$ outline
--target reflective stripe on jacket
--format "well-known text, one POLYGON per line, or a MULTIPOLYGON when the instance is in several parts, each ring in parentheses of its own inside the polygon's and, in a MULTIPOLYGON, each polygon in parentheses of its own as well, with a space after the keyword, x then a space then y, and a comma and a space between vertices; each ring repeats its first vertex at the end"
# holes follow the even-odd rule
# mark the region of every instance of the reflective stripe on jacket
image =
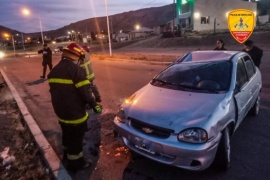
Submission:
POLYGON ((95 78, 95 76, 92 66, 89 53, 85 52, 85 57, 84 59, 80 59, 79 64, 85 71, 86 75, 86 78, 90 81, 94 80, 95 78))
POLYGON ((83 117, 78 119, 68 120, 60 119, 59 117, 59 121, 62 123, 67 124, 79 124, 85 122, 88 118, 88 114, 86 111, 86 115, 83 117))
MULTIPOLYGON (((54 78, 50 78, 52 79, 48 79, 49 83, 53 83, 66 84, 74 84, 72 80, 73 79, 66 79, 54 78)), ((90 81, 88 80, 84 80, 75 84, 75 87, 78 88, 85 85, 90 84, 90 81)))
POLYGON ((95 107, 96 103, 92 95, 89 80, 87 80, 84 70, 79 66, 68 59, 62 59, 51 71, 48 76, 48 79, 50 87, 51 99, 54 110, 59 119, 60 123, 71 124, 79 124, 87 120, 88 115, 85 109, 85 105, 88 104, 92 107, 95 107))
POLYGON ((89 60, 85 62, 84 62, 81 64, 79 65, 85 70, 86 74, 86 78, 90 81, 92 81, 95 77, 91 63, 91 61, 89 60))

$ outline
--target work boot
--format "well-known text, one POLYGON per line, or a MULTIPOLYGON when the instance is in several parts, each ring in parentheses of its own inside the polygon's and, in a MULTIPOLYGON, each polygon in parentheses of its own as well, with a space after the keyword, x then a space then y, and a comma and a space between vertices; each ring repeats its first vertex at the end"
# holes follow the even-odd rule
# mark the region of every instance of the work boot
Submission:
POLYGON ((69 160, 68 161, 67 166, 67 170, 71 172, 76 173, 76 171, 84 169, 90 167, 92 165, 92 161, 88 160, 84 160, 83 158, 81 159, 73 161, 69 160))
POLYGON ((92 161, 90 160, 84 160, 82 167, 81 166, 82 169, 90 167, 92 165, 92 161))

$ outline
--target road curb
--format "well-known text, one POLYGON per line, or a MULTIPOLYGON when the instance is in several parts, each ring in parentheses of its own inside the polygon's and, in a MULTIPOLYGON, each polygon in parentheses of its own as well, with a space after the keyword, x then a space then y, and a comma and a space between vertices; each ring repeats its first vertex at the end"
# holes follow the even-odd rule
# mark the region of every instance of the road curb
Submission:
POLYGON ((142 63, 156 65, 169 65, 173 62, 164 62, 166 61, 162 62, 154 61, 138 60, 134 60, 119 58, 105 58, 101 60, 97 57, 93 57, 92 59, 94 60, 103 61, 121 61, 135 63, 142 63))
POLYGON ((43 134, 36 122, 32 116, 29 112, 28 109, 25 104, 22 100, 17 91, 4 72, 0 67, 0 72, 2 75, 10 90, 12 95, 16 102, 20 110, 24 120, 32 134, 46 162, 54 176, 55 179, 62 180, 70 180, 72 179, 68 173, 57 155, 43 134))

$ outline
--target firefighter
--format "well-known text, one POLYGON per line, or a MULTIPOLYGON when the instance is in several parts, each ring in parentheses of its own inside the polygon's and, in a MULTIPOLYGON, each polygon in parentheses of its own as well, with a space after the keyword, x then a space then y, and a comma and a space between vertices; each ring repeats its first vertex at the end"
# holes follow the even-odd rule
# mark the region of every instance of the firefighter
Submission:
POLYGON ((86 77, 85 71, 81 67, 77 65, 77 61, 85 56, 83 49, 79 45, 75 43, 70 43, 67 47, 63 49, 62 58, 58 64, 52 69, 48 76, 52 104, 55 112, 58 117, 62 132, 62 142, 64 149, 64 157, 66 155, 67 165, 67 169, 71 171, 75 171, 82 168, 90 166, 92 164, 84 160, 83 153, 83 140, 84 134, 87 129, 87 124, 88 114, 85 108, 86 104, 87 104, 92 108, 95 113, 101 113, 102 107, 96 103, 95 99, 89 91, 91 92, 90 81, 86 77))
POLYGON ((96 102, 101 102, 101 97, 97 87, 94 83, 95 76, 91 63, 90 56, 86 51, 85 53, 85 58, 80 58, 79 62, 78 64, 85 70, 87 79, 90 81, 91 85, 91 89, 94 95, 96 102))

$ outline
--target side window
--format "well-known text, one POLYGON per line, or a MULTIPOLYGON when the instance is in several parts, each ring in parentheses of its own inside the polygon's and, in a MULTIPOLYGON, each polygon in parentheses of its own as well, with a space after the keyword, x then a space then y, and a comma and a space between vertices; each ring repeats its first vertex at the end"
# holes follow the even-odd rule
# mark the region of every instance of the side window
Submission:
POLYGON ((245 56, 244 59, 245 64, 248 76, 249 80, 255 73, 255 68, 253 64, 251 59, 247 56, 245 56))
POLYGON ((208 17, 201 17, 201 24, 209 24, 210 22, 210 16, 206 16, 208 17))
POLYGON ((238 60, 237 64, 237 68, 236 79, 237 83, 241 88, 248 80, 247 74, 245 69, 245 65, 242 58, 238 60))

